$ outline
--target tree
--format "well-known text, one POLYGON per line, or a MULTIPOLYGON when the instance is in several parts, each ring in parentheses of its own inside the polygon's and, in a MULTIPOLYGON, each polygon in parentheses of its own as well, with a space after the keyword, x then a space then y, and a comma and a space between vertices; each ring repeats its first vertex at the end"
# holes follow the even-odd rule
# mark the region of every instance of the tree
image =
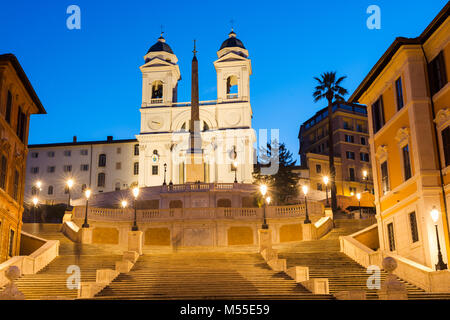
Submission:
MULTIPOLYGON (((298 192, 297 183, 299 179, 298 175, 293 172, 294 167, 296 162, 293 158, 293 154, 287 149, 284 143, 280 144, 276 141, 273 141, 272 144, 267 144, 267 148, 261 148, 260 153, 259 166, 254 174, 255 182, 257 185, 266 184, 269 188, 269 193, 276 204, 287 204, 291 198, 297 197, 298 192), (276 174, 272 175, 263 175, 261 172, 261 166, 269 165, 269 164, 278 161, 278 170, 276 174)), ((263 200, 259 192, 257 197, 259 205, 261 205, 263 200)))
POLYGON ((334 162, 334 153, 333 130, 332 116, 333 112, 332 107, 334 102, 339 101, 345 101, 344 96, 348 94, 348 90, 340 86, 346 77, 345 75, 337 79, 336 72, 325 72, 319 78, 315 77, 314 78, 318 83, 313 93, 314 101, 315 103, 325 98, 328 102, 328 122, 329 144, 329 156, 331 191, 331 199, 333 212, 337 210, 336 185, 335 181, 336 173, 334 162))

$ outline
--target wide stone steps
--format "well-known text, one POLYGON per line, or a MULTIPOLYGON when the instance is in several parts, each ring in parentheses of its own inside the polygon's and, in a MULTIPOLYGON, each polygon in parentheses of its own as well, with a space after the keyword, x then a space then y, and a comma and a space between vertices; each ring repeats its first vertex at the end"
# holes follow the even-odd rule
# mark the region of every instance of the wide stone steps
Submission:
POLYGON ((216 253, 178 253, 141 256, 133 269, 127 274, 122 274, 114 281, 97 295, 95 299, 331 299, 331 295, 313 295, 302 286, 297 284, 285 274, 272 271, 259 254, 243 253, 216 253))
POLYGON ((117 255, 101 256, 96 256, 85 255, 81 256, 59 256, 51 263, 37 274, 31 275, 26 275, 22 277, 15 282, 21 292, 25 295, 26 299, 41 299, 47 297, 54 297, 77 298, 77 289, 68 289, 67 282, 74 273, 67 273, 68 266, 78 266, 80 269, 80 276, 81 282, 92 281, 96 281, 96 269, 110 268, 114 269, 115 265, 115 261, 119 261, 123 258, 117 255))
MULTIPOLYGON (((349 235, 367 227, 373 224, 375 220, 336 220, 335 223, 336 228, 321 239, 316 241, 307 241, 287 247, 279 249, 279 258, 287 260, 287 267, 300 266, 305 266, 309 267, 310 278, 328 278, 329 282, 330 294, 334 294, 340 291, 355 290, 361 290, 366 291, 367 299, 378 299, 377 290, 367 288, 367 280, 373 273, 367 273, 366 269, 344 254, 340 252, 339 240, 339 236, 349 235)), ((403 280, 399 279, 406 285, 409 299, 450 299, 450 294, 431 294, 403 280)), ((381 284, 386 279, 387 273, 381 270, 380 277, 381 284)))

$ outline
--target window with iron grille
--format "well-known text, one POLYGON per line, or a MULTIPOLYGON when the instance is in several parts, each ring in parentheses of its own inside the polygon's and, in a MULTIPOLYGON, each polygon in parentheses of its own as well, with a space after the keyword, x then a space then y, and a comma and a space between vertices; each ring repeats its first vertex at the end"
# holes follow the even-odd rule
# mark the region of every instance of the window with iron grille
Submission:
POLYGON ((389 223, 387 226, 388 233, 389 249, 391 251, 395 251, 395 239, 393 223, 389 223))
POLYGON ((443 148, 445 160, 445 166, 449 166, 450 164, 450 127, 446 127, 442 132, 441 134, 442 136, 443 148))
POLYGON ((5 189, 6 187, 7 168, 7 161, 6 157, 2 155, 1 159, 0 172, 0 188, 5 189))
POLYGON ((388 170, 388 165, 387 161, 386 161, 381 164, 381 172, 382 188, 383 194, 385 194, 390 191, 389 181, 388 170))
POLYGON ((416 214, 415 212, 411 212, 409 215, 410 225, 411 230, 411 234, 412 242, 414 243, 419 241, 418 229, 417 225, 416 214))
POLYGON ((404 106, 403 91, 402 85, 402 81, 401 77, 397 79, 395 83, 396 91, 397 106, 397 110, 399 110, 404 106))
POLYGON ((404 177, 405 181, 411 178, 412 174, 411 169, 410 155, 409 150, 409 146, 407 145, 402 148, 403 161, 404 177))

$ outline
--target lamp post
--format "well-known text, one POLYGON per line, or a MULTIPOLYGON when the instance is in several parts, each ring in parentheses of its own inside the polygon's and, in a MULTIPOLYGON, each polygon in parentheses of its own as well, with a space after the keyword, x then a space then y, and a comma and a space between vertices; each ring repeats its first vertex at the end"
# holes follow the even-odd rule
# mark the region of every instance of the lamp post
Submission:
POLYGON ((305 196, 305 206, 306 216, 304 222, 304 224, 311 224, 311 220, 309 218, 307 202, 307 198, 308 188, 305 184, 302 188, 303 192, 305 196))
POLYGON ((82 226, 82 228, 89 228, 88 219, 87 220, 88 212, 88 202, 91 195, 91 191, 90 189, 86 189, 85 191, 86 203, 85 214, 85 218, 84 222, 82 226))
POLYGON ((266 201, 265 196, 267 192, 267 186, 265 185, 261 185, 260 187, 260 191, 264 201, 263 208, 263 220, 262 229, 269 229, 269 227, 266 220, 266 201))
POLYGON ((326 202, 328 208, 329 206, 328 190, 329 177, 328 176, 324 176, 323 179, 325 185, 326 193, 326 202))
POLYGON ((237 180, 237 168, 238 164, 236 160, 235 162, 234 160, 233 165, 235 173, 235 178, 234 183, 235 183, 239 182, 237 180))
POLYGON ((368 191, 367 185, 368 179, 368 171, 366 170, 363 171, 363 175, 365 182, 365 191, 368 191))
POLYGON ((138 231, 137 220, 137 211, 136 204, 137 198, 139 194, 139 187, 136 187, 132 189, 133 194, 134 198, 134 222, 132 227, 132 231, 138 231))
POLYGON ((357 193, 356 197, 357 197, 359 204, 359 218, 362 219, 362 215, 361 204, 361 193, 357 193))
POLYGON ((437 223, 439 219, 439 212, 434 206, 430 213, 432 219, 435 224, 436 235, 437 239, 438 257, 438 262, 435 266, 437 271, 442 270, 446 270, 447 268, 447 264, 444 263, 441 251, 439 238, 438 229, 438 225, 437 223))
POLYGON ((34 221, 32 222, 36 223, 36 209, 39 201, 37 197, 33 197, 32 201, 33 203, 33 219, 34 221))
POLYGON ((73 179, 71 179, 67 180, 67 184, 66 182, 68 189, 68 207, 70 207, 70 203, 71 199, 70 189, 71 189, 74 183, 73 179))
POLYGON ((168 164, 164 163, 164 179, 163 186, 166 186, 167 185, 166 181, 166 177, 167 165, 168 164))

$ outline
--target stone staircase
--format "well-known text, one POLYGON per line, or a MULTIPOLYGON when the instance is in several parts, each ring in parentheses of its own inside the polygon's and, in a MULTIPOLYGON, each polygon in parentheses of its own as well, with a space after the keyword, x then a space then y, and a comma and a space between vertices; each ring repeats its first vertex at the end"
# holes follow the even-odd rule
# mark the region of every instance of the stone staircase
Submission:
MULTIPOLYGON (((374 223, 374 221, 360 220, 336 220, 334 229, 320 240, 304 242, 295 245, 279 247, 279 258, 287 259, 287 267, 300 266, 309 266, 310 278, 328 278, 329 282, 330 294, 334 294, 340 291, 355 290, 362 290, 366 291, 367 299, 378 299, 377 290, 369 290, 366 285, 368 277, 372 274, 367 273, 365 268, 344 254, 340 252, 339 240, 339 236, 351 234, 368 226, 374 223)), ((450 299, 450 294, 431 294, 400 279, 407 287, 409 299, 450 299)), ((383 282, 386 278, 387 272, 381 271, 381 281, 383 282)))
POLYGON ((90 281, 95 281, 97 269, 108 268, 114 269, 116 261, 123 259, 119 252, 105 246, 89 245, 83 245, 72 242, 59 232, 60 224, 24 224, 24 231, 45 239, 52 240, 60 240, 60 245, 59 256, 52 261, 51 263, 36 274, 23 276, 15 281, 20 291, 24 293, 26 299, 64 298, 71 299, 77 298, 77 289, 69 289, 66 282, 73 273, 67 273, 67 268, 72 265, 80 267, 81 282, 90 281))
POLYGON ((278 299, 304 300, 321 299, 332 299, 331 295, 314 295, 283 273, 274 272, 266 264, 260 255, 256 253, 234 253, 212 252, 182 253, 145 255, 141 256, 131 271, 127 274, 121 274, 108 286, 97 295, 96 299, 199 299, 242 299, 246 300, 269 299, 273 300, 278 299))

